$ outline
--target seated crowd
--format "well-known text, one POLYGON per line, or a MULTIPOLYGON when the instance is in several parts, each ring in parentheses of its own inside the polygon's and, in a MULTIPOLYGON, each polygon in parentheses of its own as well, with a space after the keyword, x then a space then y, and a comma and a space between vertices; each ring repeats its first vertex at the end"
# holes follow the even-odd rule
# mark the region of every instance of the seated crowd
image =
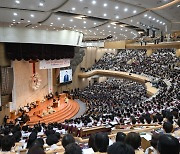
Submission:
MULTIPOLYGON (((151 146, 145 150, 141 148, 141 144, 142 140, 140 134, 135 132, 131 132, 126 134, 122 132, 117 132, 115 139, 111 139, 106 132, 100 132, 93 134, 91 134, 89 138, 88 143, 78 143, 74 137, 70 134, 64 134, 63 131, 65 131, 62 124, 58 123, 52 123, 47 125, 43 123, 34 125, 34 127, 30 127, 25 124, 21 129, 20 125, 16 125, 12 127, 5 126, 5 127, 1 129, 0 134, 0 149, 1 149, 0 153, 17 153, 26 152, 29 154, 43 154, 47 153, 52 154, 50 153, 71 154, 91 154, 96 153, 119 154, 144 154, 142 153, 148 154, 151 152, 159 154, 179 154, 179 148, 180 148, 178 139, 171 134, 172 129, 168 125, 172 124, 167 122, 163 124, 164 129, 164 133, 153 133, 152 138, 150 142, 151 146)), ((180 128, 180 118, 177 123, 179 124, 178 128, 180 128)))
POLYGON ((74 91, 74 96, 86 102, 87 108, 84 114, 78 118, 67 120, 63 123, 51 123, 49 124, 39 123, 31 127, 25 125, 21 127, 19 124, 7 126, 7 125, 2 126, 0 130, 0 145, 2 153, 14 152, 18 152, 24 149, 28 149, 28 154, 40 153, 53 153, 55 152, 69 154, 87 154, 92 153, 125 154, 143 153, 148 154, 179 154, 180 124, 180 119, 179 115, 180 111, 180 76, 179 69, 174 68, 178 65, 178 58, 176 58, 173 49, 162 49, 155 52, 149 57, 145 56, 145 50, 123 50, 118 52, 117 55, 113 54, 106 54, 89 70, 98 69, 121 71, 131 72, 139 74, 143 73, 147 75, 160 78, 159 87, 159 92, 152 98, 148 99, 146 95, 146 90, 144 86, 135 82, 122 79, 118 79, 110 78, 104 82, 91 85, 82 90, 78 90, 74 91), (67 134, 67 127, 72 126, 79 129, 101 126, 110 127, 113 131, 116 125, 124 126, 128 127, 137 124, 157 124, 162 126, 162 128, 152 132, 151 145, 148 149, 141 149, 141 137, 139 133, 133 132, 129 132, 125 134, 119 131, 116 135, 116 140, 112 140, 107 133, 103 133, 99 132, 95 134, 91 134, 89 138, 88 145, 77 143, 72 135, 67 134), (170 87, 164 83, 163 79, 168 79, 171 83, 170 87))

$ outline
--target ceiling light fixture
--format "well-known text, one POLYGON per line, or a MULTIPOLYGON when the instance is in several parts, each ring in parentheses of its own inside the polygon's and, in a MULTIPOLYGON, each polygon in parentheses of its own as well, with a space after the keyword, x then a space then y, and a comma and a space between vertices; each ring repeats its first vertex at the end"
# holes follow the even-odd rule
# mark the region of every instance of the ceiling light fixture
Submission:
POLYGON ((15 16, 19 15, 17 13, 13 13, 14 17, 15 16))
POLYGON ((144 17, 147 17, 147 14, 145 14, 144 17))
POLYGON ((89 9, 88 14, 91 14, 93 12, 90 10, 89 9))
POLYGON ((105 4, 102 6, 107 7, 107 3, 103 3, 105 4))
POLYGON ((136 11, 135 9, 133 12, 134 14, 138 12, 136 11))
POLYGON ((93 0, 92 3, 94 5, 97 3, 95 2, 97 1, 93 0))
POLYGON ((44 6, 44 4, 45 3, 41 2, 40 1, 39 6, 43 7, 41 6, 44 6))
POLYGON ((74 7, 73 6, 72 11, 75 11, 77 9, 74 7))
POLYGON ((17 3, 15 4, 20 4, 20 1, 18 0, 14 1, 17 3))
POLYGON ((128 8, 125 8, 124 11, 127 12, 128 10, 128 8))
POLYGON ((59 17, 56 19, 60 20, 62 18, 59 17))
POLYGON ((34 17, 34 14, 29 15, 32 17, 34 17))
POLYGON ((102 15, 105 17, 108 15, 106 13, 102 15))
POLYGON ((29 23, 30 23, 30 20, 26 21, 29 23))
POLYGON ((117 6, 115 6, 116 11, 119 7, 117 6))

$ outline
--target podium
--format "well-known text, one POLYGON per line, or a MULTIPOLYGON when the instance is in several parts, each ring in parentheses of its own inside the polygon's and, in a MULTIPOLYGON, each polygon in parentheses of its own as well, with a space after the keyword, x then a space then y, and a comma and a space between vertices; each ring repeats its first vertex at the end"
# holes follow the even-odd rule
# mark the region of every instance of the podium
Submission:
POLYGON ((53 102, 53 106, 51 107, 56 108, 58 107, 58 102, 53 102))

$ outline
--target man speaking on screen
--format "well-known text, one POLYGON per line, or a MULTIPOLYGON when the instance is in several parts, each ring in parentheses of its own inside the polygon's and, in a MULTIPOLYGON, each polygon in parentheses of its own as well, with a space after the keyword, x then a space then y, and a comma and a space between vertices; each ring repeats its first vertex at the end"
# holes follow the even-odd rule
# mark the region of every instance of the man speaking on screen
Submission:
POLYGON ((69 80, 69 76, 67 71, 66 70, 64 77, 64 82, 68 82, 69 80))

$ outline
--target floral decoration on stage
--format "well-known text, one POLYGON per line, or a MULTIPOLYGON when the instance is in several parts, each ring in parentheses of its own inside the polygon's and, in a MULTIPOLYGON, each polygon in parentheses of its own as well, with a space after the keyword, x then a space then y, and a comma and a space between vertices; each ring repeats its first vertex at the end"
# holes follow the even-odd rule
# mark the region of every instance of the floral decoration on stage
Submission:
POLYGON ((40 89, 39 88, 41 84, 42 79, 41 81, 40 76, 38 73, 37 73, 36 73, 32 75, 30 79, 30 87, 34 90, 40 89))

